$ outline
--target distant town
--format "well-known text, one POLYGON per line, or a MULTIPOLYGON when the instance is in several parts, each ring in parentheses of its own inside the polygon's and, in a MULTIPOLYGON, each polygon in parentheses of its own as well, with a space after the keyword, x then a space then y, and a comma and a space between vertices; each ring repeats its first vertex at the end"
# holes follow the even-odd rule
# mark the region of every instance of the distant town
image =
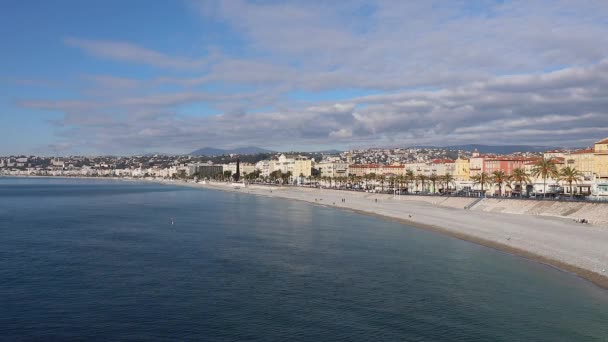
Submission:
POLYGON ((236 178, 251 183, 325 187, 402 194, 438 194, 445 195, 588 199, 608 200, 608 137, 585 149, 551 150, 540 152, 515 152, 506 154, 482 153, 476 150, 456 150, 445 148, 429 148, 413 147, 382 149, 367 149, 338 152, 298 153, 277 153, 271 152, 206 156, 192 155, 173 156, 161 154, 125 157, 97 156, 44 157, 36 156, 12 156, 0 157, 0 176, 97 177, 139 179, 169 179, 195 182, 216 181, 232 182, 236 178), (240 177, 235 177, 238 168, 240 177))

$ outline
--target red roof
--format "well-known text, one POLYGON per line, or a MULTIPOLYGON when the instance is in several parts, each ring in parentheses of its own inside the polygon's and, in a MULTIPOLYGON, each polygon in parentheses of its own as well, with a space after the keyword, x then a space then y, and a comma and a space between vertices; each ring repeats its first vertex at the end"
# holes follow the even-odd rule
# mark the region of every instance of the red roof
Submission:
POLYGON ((436 159, 431 162, 434 164, 439 164, 450 163, 454 163, 454 160, 448 159, 436 159))
POLYGON ((531 161, 539 159, 537 158, 516 157, 508 157, 504 156, 502 157, 497 157, 489 158, 486 160, 491 161, 531 161))
POLYGON ((595 150, 590 148, 589 149, 585 149, 574 151, 570 154, 582 154, 593 153, 594 151, 595 150))
POLYGON ((595 143, 596 144, 608 144, 608 138, 606 138, 602 140, 595 143))

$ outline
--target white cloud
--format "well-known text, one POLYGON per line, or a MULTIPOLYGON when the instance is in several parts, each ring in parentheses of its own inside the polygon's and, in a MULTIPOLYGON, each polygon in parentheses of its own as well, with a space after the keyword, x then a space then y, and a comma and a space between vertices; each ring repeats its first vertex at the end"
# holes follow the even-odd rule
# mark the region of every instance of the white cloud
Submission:
POLYGON ((166 146, 185 150, 205 145, 255 144, 278 148, 288 141, 291 146, 342 146, 372 144, 524 143, 571 145, 587 144, 608 134, 608 25, 608 6, 605 1, 531 1, 487 2, 477 8, 469 2, 439 1, 265 2, 234 0, 196 2, 193 6, 204 20, 226 24, 245 41, 238 56, 218 52, 202 57, 173 56, 131 43, 70 38, 65 42, 95 57, 155 66, 163 72, 146 79, 132 79, 116 75, 87 76, 93 85, 86 97, 55 101, 30 99, 19 102, 23 107, 63 111, 65 116, 60 134, 67 141, 95 143, 100 149, 119 150, 129 146, 159 150, 166 146), (296 100, 288 95, 293 91, 305 91, 313 100, 315 91, 352 90, 373 90, 375 95, 352 97, 342 96, 336 101, 296 100), (196 116, 196 105, 206 105, 217 112, 196 116), (188 117, 180 114, 180 109, 191 105, 188 117), (213 92, 200 90, 204 86, 215 88, 213 92), (187 77, 175 71, 190 71, 187 77))
POLYGON ((196 59, 170 56, 160 52, 144 48, 128 42, 101 40, 95 40, 76 38, 71 37, 64 40, 67 45, 79 48, 87 53, 98 57, 141 64, 146 64, 162 68, 195 69, 206 66, 208 62, 206 59, 196 59))

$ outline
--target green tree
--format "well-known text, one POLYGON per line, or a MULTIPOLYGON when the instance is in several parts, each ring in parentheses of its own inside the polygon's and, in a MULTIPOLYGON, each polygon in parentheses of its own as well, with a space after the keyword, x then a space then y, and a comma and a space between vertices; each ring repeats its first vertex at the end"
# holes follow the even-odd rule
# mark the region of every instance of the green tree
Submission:
POLYGON ((407 170, 405 174, 405 178, 408 189, 408 192, 410 192, 410 190, 409 185, 415 182, 416 178, 414 171, 410 170, 407 170))
POLYGON ((521 193, 523 193, 523 184, 527 184, 531 183, 530 178, 528 174, 525 170, 520 168, 517 168, 513 170, 511 178, 519 187, 521 193))
POLYGON ((281 174, 282 184, 290 183, 289 182, 290 178, 292 177, 292 172, 290 171, 285 172, 287 173, 283 173, 281 174))
MULTIPOLYGON (((376 174, 372 172, 372 173, 367 174, 365 175, 366 179, 366 186, 367 188, 367 184, 371 181, 374 181, 375 183, 376 178, 376 174)), ((371 190, 371 187, 370 188, 371 190)))
POLYGON ((421 192, 424 192, 425 190, 425 184, 428 178, 427 176, 421 173, 417 176, 417 180, 420 182, 421 186, 421 192))
POLYGON ((539 176, 543 178, 543 197, 546 197, 546 182, 548 178, 558 179, 559 175, 559 172, 555 163, 552 158, 540 158, 534 165, 532 171, 532 176, 535 177, 539 177, 539 176))
POLYGON ((272 172, 271 172, 269 176, 269 177, 273 183, 277 183, 275 182, 279 179, 282 179, 282 171, 280 170, 276 170, 272 172))
POLYGON ((571 167, 568 166, 561 170, 560 176, 561 180, 562 180, 569 184, 569 189, 571 197, 573 197, 574 193, 572 189, 572 183, 578 183, 578 182, 583 180, 583 176, 582 172, 581 172, 575 168, 571 167))
POLYGON ((443 182, 444 182, 446 187, 444 192, 449 192, 450 187, 449 189, 450 184, 455 184, 455 179, 452 174, 448 172, 442 178, 443 182))
POLYGON ((438 175, 436 173, 432 173, 428 178, 431 183, 432 183, 433 187, 432 193, 436 193, 436 183, 439 179, 438 175))
POLYGON ((492 184, 498 185, 499 189, 499 196, 502 196, 502 190, 503 186, 507 180, 508 177, 504 171, 497 170, 492 173, 492 175, 491 180, 492 184))
POLYGON ((484 172, 482 172, 472 177, 472 179, 475 185, 480 185, 481 187, 482 194, 485 194, 484 187, 486 185, 490 184, 491 179, 490 178, 488 174, 484 172))
POLYGON ((379 180, 381 184, 381 192, 384 192, 384 186, 386 178, 386 176, 382 174, 381 174, 377 176, 377 180, 379 180))

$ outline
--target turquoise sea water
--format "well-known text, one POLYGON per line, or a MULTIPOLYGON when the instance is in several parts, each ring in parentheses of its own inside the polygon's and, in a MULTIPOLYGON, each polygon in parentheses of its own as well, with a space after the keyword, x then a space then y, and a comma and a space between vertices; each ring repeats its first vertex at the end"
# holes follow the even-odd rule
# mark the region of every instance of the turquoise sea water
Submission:
POLYGON ((25 340, 266 341, 608 341, 608 292, 565 272, 481 246, 375 218, 304 203, 232 193, 158 185, 94 180, 30 179, 0 179, 0 340, 25 340))

